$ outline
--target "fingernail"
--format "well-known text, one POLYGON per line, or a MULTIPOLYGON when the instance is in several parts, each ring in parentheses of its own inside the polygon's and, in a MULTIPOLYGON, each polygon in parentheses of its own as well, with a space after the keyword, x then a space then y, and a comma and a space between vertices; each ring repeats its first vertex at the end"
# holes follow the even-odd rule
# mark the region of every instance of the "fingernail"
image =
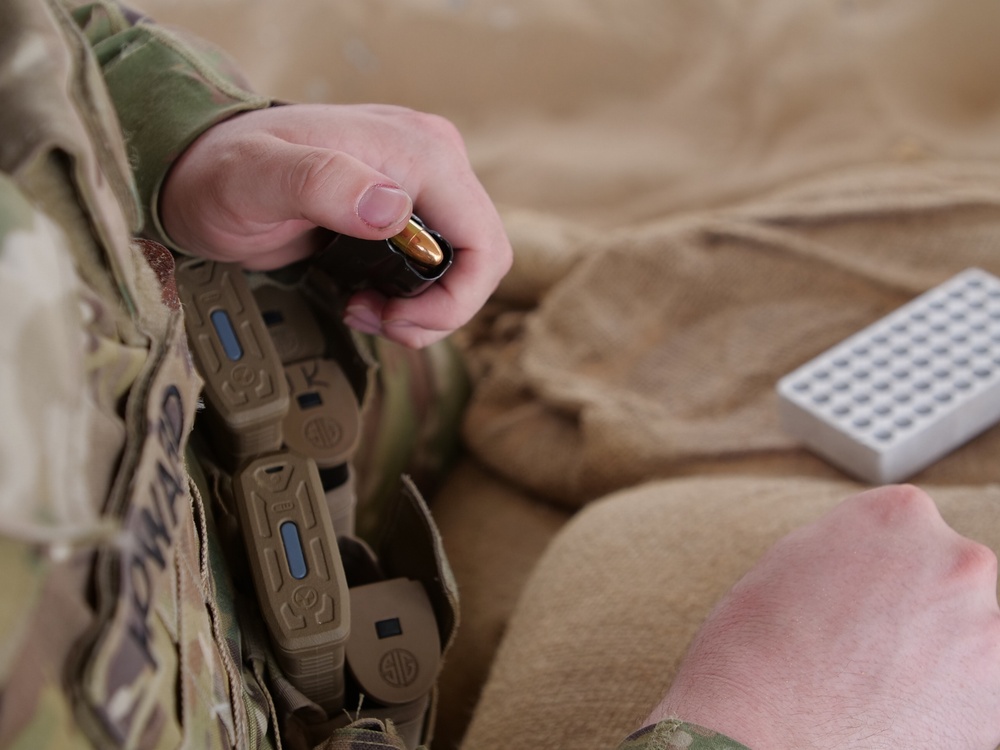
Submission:
POLYGON ((375 185, 367 190, 360 199, 357 208, 358 216, 371 227, 378 229, 382 229, 397 223, 410 215, 412 208, 412 203, 407 193, 401 189, 386 185, 375 185))
POLYGON ((346 307, 344 318, 344 323, 350 327, 363 333, 377 335, 382 332, 382 327, 381 320, 373 311, 366 307, 358 305, 355 305, 346 307))

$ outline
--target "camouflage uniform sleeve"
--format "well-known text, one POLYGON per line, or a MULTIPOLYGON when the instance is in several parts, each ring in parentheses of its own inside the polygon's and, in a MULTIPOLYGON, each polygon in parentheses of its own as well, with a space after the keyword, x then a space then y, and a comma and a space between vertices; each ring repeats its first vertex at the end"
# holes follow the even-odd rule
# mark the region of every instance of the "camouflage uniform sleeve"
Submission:
POLYGON ((88 39, 100 64, 124 134, 144 216, 143 234, 170 246, 160 223, 156 209, 160 187, 171 164, 195 138, 213 125, 239 112, 271 106, 271 100, 251 92, 224 54, 202 42, 163 27, 108 0, 83 4, 73 10, 74 18, 88 39))
POLYGON ((632 734, 619 745, 618 750, 749 750, 747 747, 725 736, 706 728, 672 719, 668 719, 641 729, 632 734))

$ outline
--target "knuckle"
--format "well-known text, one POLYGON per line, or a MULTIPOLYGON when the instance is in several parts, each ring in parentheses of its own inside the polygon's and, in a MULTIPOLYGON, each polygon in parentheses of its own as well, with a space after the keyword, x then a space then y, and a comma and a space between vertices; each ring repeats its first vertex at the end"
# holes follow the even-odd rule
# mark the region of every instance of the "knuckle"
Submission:
POLYGON ((464 151, 464 140, 458 128, 448 119, 437 114, 415 111, 411 111, 409 115, 410 123, 412 127, 422 133, 428 138, 451 148, 457 148, 464 151))
POLYGON ((866 493, 869 503, 869 507, 879 521, 886 525, 905 523, 912 520, 938 518, 937 508, 932 498, 926 492, 913 485, 901 484, 882 487, 866 493))
POLYGON ((953 573, 957 578, 978 580, 985 579, 995 582, 997 574, 998 562, 996 553, 987 545, 963 537, 956 548, 953 569, 953 573))
POLYGON ((289 172, 289 182, 288 189, 293 195, 308 196, 324 189, 338 170, 339 154, 335 152, 329 152, 314 150, 303 155, 295 164, 289 172))
POLYGON ((905 510, 915 512, 925 511, 934 507, 934 503, 928 494, 918 487, 910 484, 900 484, 898 485, 891 485, 886 488, 886 492, 895 504, 905 510))

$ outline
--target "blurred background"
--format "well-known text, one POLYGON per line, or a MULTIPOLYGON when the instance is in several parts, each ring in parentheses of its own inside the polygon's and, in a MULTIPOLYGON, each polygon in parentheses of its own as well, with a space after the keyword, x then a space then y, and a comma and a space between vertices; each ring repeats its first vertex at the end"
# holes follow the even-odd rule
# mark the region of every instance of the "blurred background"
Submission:
POLYGON ((391 102, 445 115, 463 130, 476 167, 500 206, 551 213, 605 229, 675 212, 730 203, 804 175, 857 162, 945 155, 972 159, 993 154, 1000 122, 1000 5, 990 0, 826 0, 822 2, 710 0, 503 0, 366 0, 354 3, 325 0, 137 0, 134 4, 159 20, 185 26, 232 53, 258 90, 282 99, 315 102, 391 102))

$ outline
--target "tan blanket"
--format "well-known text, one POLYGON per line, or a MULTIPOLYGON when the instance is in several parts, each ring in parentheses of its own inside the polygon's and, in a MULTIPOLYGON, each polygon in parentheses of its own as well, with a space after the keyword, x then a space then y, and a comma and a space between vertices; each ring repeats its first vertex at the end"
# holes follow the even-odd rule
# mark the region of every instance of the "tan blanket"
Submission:
MULTIPOLYGON (((258 89, 295 101, 388 101, 444 114, 460 125, 476 168, 502 211, 515 247, 515 267, 490 306, 460 337, 477 384, 464 430, 471 462, 455 476, 439 502, 440 522, 465 593, 466 627, 449 667, 441 748, 458 736, 522 583, 565 514, 600 496, 657 478, 684 478, 683 503, 699 503, 690 481, 715 489, 714 475, 744 476, 749 488, 783 477, 837 480, 843 475, 797 447, 777 425, 773 385, 781 375, 925 289, 972 265, 1000 274, 1000 6, 991 0, 829 0, 825 2, 704 0, 369 0, 344 4, 321 0, 144 0, 152 15, 190 27, 234 53, 258 89)), ((916 477, 921 484, 977 486, 1000 480, 1000 430, 993 429, 916 477)), ((509 747, 496 733, 511 702, 510 664, 503 664, 490 695, 474 748, 509 747)), ((517 619, 519 644, 533 638, 524 616, 517 619)), ((690 595, 697 613, 710 604, 705 593, 690 595)), ((740 516, 748 536, 756 533, 752 516, 740 516)))

